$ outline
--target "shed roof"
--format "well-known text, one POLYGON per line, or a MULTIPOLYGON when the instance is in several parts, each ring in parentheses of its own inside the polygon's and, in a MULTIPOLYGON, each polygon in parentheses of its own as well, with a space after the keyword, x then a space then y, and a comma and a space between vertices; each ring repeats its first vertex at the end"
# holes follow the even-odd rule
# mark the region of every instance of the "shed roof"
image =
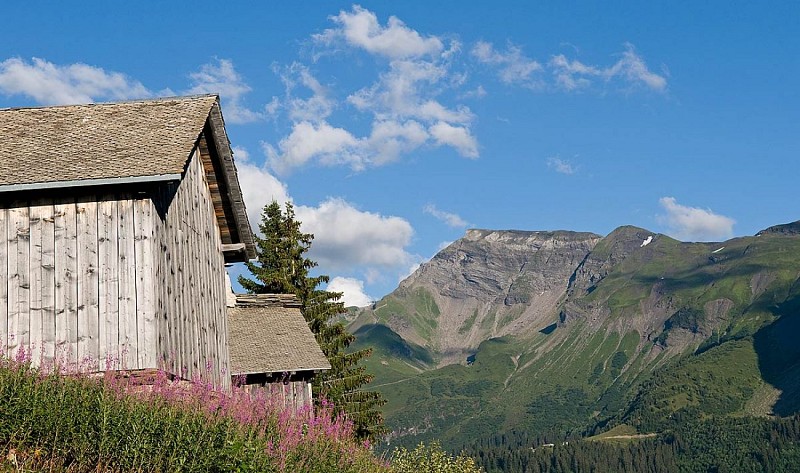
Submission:
POLYGON ((279 301, 265 305, 228 308, 228 341, 232 375, 317 370, 327 370, 331 368, 330 364, 317 343, 298 307, 294 306, 286 307, 279 301))
POLYGON ((242 243, 247 257, 255 258, 255 249, 230 147, 216 94, 122 102, 30 108, 0 109, 0 192, 4 192, 128 183, 180 180, 204 129, 210 129, 222 176, 224 195, 220 197, 233 221, 220 223, 230 226, 238 240, 229 243, 242 243))

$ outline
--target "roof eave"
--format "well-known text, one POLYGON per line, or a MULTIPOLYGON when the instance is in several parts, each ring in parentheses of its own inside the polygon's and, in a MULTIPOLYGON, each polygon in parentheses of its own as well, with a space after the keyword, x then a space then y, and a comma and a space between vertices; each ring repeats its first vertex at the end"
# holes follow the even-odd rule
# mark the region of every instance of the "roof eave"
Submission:
POLYGON ((314 372, 327 371, 331 369, 330 364, 326 367, 297 368, 275 369, 255 371, 244 371, 232 370, 231 376, 251 375, 262 374, 266 374, 268 375, 276 373, 293 372, 308 372, 312 371, 314 372))
POLYGON ((239 262, 257 258, 253 234, 247 217, 247 213, 238 177, 238 173, 234 162, 232 149, 226 132, 218 98, 210 110, 208 121, 211 128, 214 142, 223 170, 223 177, 227 185, 229 199, 233 212, 236 228, 240 239, 240 243, 244 244, 244 251, 229 253, 231 259, 226 258, 226 262, 239 262))
POLYGON ((18 184, 0 185, 0 193, 27 191, 52 189, 71 188, 103 186, 161 182, 178 181, 182 178, 182 174, 160 174, 156 175, 136 176, 112 178, 85 179, 64 181, 52 181, 18 184))

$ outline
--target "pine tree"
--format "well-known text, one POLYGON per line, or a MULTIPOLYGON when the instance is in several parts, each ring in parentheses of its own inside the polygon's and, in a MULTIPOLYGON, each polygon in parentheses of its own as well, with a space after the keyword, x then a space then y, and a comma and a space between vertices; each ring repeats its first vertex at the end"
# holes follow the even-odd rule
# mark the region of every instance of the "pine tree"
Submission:
POLYGON ((292 203, 286 202, 285 211, 274 201, 264 207, 259 228, 262 236, 256 235, 257 261, 245 263, 254 279, 239 276, 239 282, 245 290, 251 293, 262 293, 295 294, 302 305, 302 312, 323 352, 332 366, 331 370, 318 376, 314 386, 316 400, 325 399, 333 403, 335 409, 345 413, 354 424, 358 436, 375 442, 386 433, 380 408, 386 402, 380 393, 361 389, 374 378, 358 362, 371 355, 370 349, 347 353, 346 349, 355 339, 335 317, 346 312, 341 293, 318 289, 319 285, 329 283, 328 275, 310 276, 309 272, 318 264, 305 256, 313 241, 313 235, 300 231, 301 222, 296 220, 292 203))

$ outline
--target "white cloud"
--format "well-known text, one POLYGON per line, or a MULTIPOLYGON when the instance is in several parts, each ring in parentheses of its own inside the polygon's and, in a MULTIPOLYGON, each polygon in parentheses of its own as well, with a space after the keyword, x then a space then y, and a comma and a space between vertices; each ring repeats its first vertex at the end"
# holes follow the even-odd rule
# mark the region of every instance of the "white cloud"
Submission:
POLYGON ((427 61, 418 61, 399 60, 390 62, 388 70, 381 74, 375 83, 369 87, 358 90, 348 97, 348 102, 360 110, 372 113, 379 118, 413 118, 425 121, 441 120, 462 124, 470 122, 474 116, 468 107, 460 105, 450 109, 434 98, 437 92, 436 87, 449 73, 445 64, 427 61))
POLYGON ((276 144, 263 144, 271 168, 280 174, 309 164, 344 165, 356 171, 393 162, 426 145, 452 147, 462 156, 473 158, 478 156, 478 143, 469 126, 475 117, 472 111, 462 104, 448 105, 441 99, 444 90, 460 88, 466 80, 466 74, 451 71, 453 58, 461 52, 461 44, 454 40, 446 47, 439 37, 422 35, 392 16, 385 26, 379 24, 375 13, 355 5, 351 11, 344 11, 330 18, 336 26, 312 37, 316 45, 328 48, 345 48, 362 50, 378 58, 379 69, 385 67, 370 85, 346 92, 346 101, 338 103, 333 93, 316 78, 307 66, 297 63, 284 68, 274 68, 286 86, 285 98, 272 100, 267 108, 271 117, 283 110, 292 124, 291 132, 276 144), (353 111, 367 115, 372 121, 369 134, 356 134, 338 124, 331 112, 339 106, 349 106, 353 111))
POLYGON ((303 122, 294 124, 291 134, 280 141, 277 149, 268 144, 263 145, 271 167, 280 173, 285 173, 293 168, 300 167, 312 161, 316 161, 324 165, 348 165, 355 171, 362 171, 368 166, 376 166, 395 161, 403 154, 417 149, 429 140, 430 135, 418 121, 410 120, 403 122, 389 119, 373 121, 371 135, 357 138, 344 129, 334 127, 324 121, 319 123, 303 122))
POLYGON ((362 141, 365 154, 369 156, 369 160, 372 164, 379 165, 398 160, 401 154, 409 152, 423 145, 429 138, 428 133, 421 124, 413 120, 409 120, 403 123, 393 120, 373 121, 372 129, 369 137, 362 141))
POLYGON ((585 88, 591 85, 591 80, 586 76, 600 76, 603 72, 592 66, 588 66, 576 60, 570 61, 563 54, 552 57, 548 64, 552 71, 555 77, 557 86, 566 90, 571 91, 582 88, 585 88))
POLYGON ((636 52, 632 44, 626 43, 622 57, 615 63, 609 67, 590 66, 576 60, 569 60, 563 54, 552 57, 548 64, 555 78, 557 87, 570 91, 588 87, 592 84, 592 78, 600 78, 607 82, 619 79, 631 85, 642 85, 654 91, 664 91, 667 86, 666 78, 650 71, 644 61, 636 52))
POLYGON ((358 279, 346 277, 335 277, 330 280, 326 290, 333 292, 339 292, 343 293, 342 301, 344 302, 346 307, 354 306, 359 307, 371 305, 374 299, 364 292, 364 283, 358 279))
POLYGON ((234 146, 233 150, 241 188, 250 223, 253 228, 257 229, 261 219, 261 213, 265 205, 269 204, 274 200, 282 204, 291 200, 286 185, 280 181, 265 168, 250 161, 249 154, 244 148, 234 146))
POLYGON ((382 267, 387 268, 404 266, 414 258, 404 249, 410 244, 413 231, 411 224, 403 218, 362 211, 343 199, 337 198, 330 198, 317 207, 297 206, 296 213, 304 232, 313 233, 315 237, 311 252, 312 258, 319 262, 321 266, 335 270, 344 270, 362 266, 382 267))
MULTIPOLYGON (((294 122, 303 121, 319 122, 327 118, 332 112, 336 104, 335 100, 331 98, 328 90, 316 79, 307 66, 296 62, 282 70, 275 68, 280 75, 286 89, 286 97, 282 104, 287 110, 289 118, 294 122), (300 84, 311 93, 309 98, 303 98, 296 96, 295 91, 300 84)), ((273 102, 267 105, 267 111, 274 113, 279 103, 277 98, 273 98, 273 102)))
POLYGON ((663 197, 658 201, 667 214, 658 216, 659 222, 668 227, 672 235, 679 239, 695 241, 710 241, 730 238, 733 234, 734 219, 713 213, 710 209, 705 209, 680 205, 674 197, 663 197))
POLYGON ((408 27, 400 20, 394 16, 390 16, 385 27, 379 24, 376 14, 355 4, 350 12, 342 10, 338 15, 329 17, 339 27, 328 29, 312 38, 317 42, 330 46, 340 41, 344 41, 348 45, 360 48, 370 53, 394 59, 434 55, 441 52, 443 48, 442 40, 434 36, 424 37, 414 30, 408 27))
POLYGON ((440 210, 433 204, 428 204, 423 207, 423 212, 432 216, 443 222, 449 226, 456 228, 462 228, 467 226, 470 224, 457 214, 440 210))
POLYGON ((477 140, 475 138, 466 127, 457 126, 453 126, 445 122, 441 121, 429 127, 430 134, 434 137, 436 144, 441 145, 449 145, 456 149, 460 155, 469 158, 476 158, 479 156, 477 140))
POLYGON ((551 157, 547 159, 547 166, 552 169, 559 173, 569 175, 575 174, 577 171, 577 167, 568 162, 557 157, 551 157))
POLYGON ((285 172, 294 167, 298 167, 306 164, 313 159, 317 159, 324 164, 350 164, 356 171, 364 168, 363 158, 356 153, 359 140, 343 128, 334 127, 325 122, 317 123, 302 121, 293 125, 291 133, 280 141, 277 150, 268 144, 264 144, 264 148, 272 168, 279 172, 285 172))
POLYGON ((9 95, 21 95, 29 97, 43 105, 55 105, 89 103, 99 100, 125 100, 150 97, 154 94, 139 82, 132 79, 121 73, 104 71, 104 69, 80 63, 65 65, 57 65, 42 59, 34 58, 29 63, 20 58, 10 58, 0 63, 0 92, 9 95))
POLYGON ((667 83, 666 78, 650 71, 641 57, 637 54, 633 45, 628 43, 624 44, 626 49, 619 61, 603 72, 608 77, 622 76, 632 83, 641 83, 651 89, 658 91, 662 91, 666 89, 667 83))
POLYGON ((667 82, 665 77, 651 71, 642 57, 638 55, 633 45, 627 42, 620 58, 610 66, 589 65, 575 59, 570 59, 563 54, 553 55, 545 65, 525 56, 519 46, 509 44, 504 52, 497 50, 492 43, 479 40, 471 50, 471 54, 479 63, 495 67, 502 83, 519 85, 535 89, 542 89, 546 86, 571 91, 588 88, 598 79, 606 83, 613 81, 620 81, 630 85, 638 85, 660 92, 666 90, 667 82), (535 74, 545 70, 552 74, 554 83, 550 84, 535 74))
POLYGON ((533 77, 533 74, 542 70, 542 65, 536 61, 525 56, 519 46, 509 44, 504 52, 497 51, 491 43, 483 41, 479 41, 472 49, 471 54, 481 63, 498 67, 498 73, 501 81, 507 84, 518 84, 530 87, 540 87, 541 81, 533 77))
POLYGON ((192 94, 219 94, 224 103, 225 119, 232 123, 246 123, 256 121, 264 118, 264 113, 248 109, 243 103, 244 97, 251 89, 236 70, 231 60, 223 59, 216 59, 215 61, 201 66, 200 70, 189 75, 191 86, 185 93, 192 94))

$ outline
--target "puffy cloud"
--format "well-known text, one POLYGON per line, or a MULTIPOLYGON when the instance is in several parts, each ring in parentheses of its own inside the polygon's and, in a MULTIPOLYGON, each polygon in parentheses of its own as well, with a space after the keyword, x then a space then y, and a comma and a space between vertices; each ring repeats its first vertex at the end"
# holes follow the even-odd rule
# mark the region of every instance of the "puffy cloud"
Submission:
MULTIPOLYGON (((381 271, 405 267, 415 258, 406 251, 414 232, 411 224, 403 218, 359 210, 352 204, 340 198, 330 198, 317 206, 295 205, 296 218, 302 223, 302 230, 315 235, 310 254, 327 271, 345 271, 364 270, 370 283, 382 278, 381 271)), ((286 185, 274 176, 264 167, 250 161, 247 150, 236 147, 234 151, 241 186, 251 225, 256 229, 261 220, 261 212, 264 206, 274 200, 283 203, 292 200, 286 185)))
POLYGON ((669 228, 671 233, 677 238, 694 241, 710 241, 731 238, 733 231, 734 219, 713 213, 710 209, 705 209, 680 205, 674 197, 663 197, 658 201, 667 214, 659 216, 658 220, 669 228))
POLYGON ((432 216, 443 222, 449 226, 456 228, 462 228, 467 226, 470 224, 457 214, 440 210, 433 204, 428 204, 423 207, 423 212, 432 216))
POLYGON ((315 237, 311 252, 313 258, 319 262, 321 266, 335 270, 351 269, 360 266, 368 266, 389 268, 404 266, 413 258, 405 249, 410 243, 413 232, 411 224, 403 218, 364 211, 358 209, 348 202, 339 198, 330 198, 316 207, 298 206, 295 211, 302 224, 303 231, 313 233, 315 237))
POLYGON ((244 81, 233 65, 232 61, 225 59, 218 59, 213 62, 201 66, 200 70, 189 75, 191 86, 186 92, 190 94, 219 94, 221 99, 225 101, 224 107, 225 119, 232 123, 246 123, 256 121, 265 117, 264 113, 248 109, 243 103, 244 96, 252 90, 244 81))
POLYGON ((271 166, 279 172, 285 172, 292 168, 304 165, 314 158, 327 165, 340 164, 350 164, 356 171, 364 168, 363 158, 356 153, 356 149, 359 143, 357 139, 345 129, 334 127, 325 122, 317 123, 303 121, 293 125, 291 133, 280 141, 277 150, 269 144, 263 145, 271 166))
POLYGON ((518 84, 530 87, 539 87, 542 81, 532 78, 533 74, 542 70, 542 65, 536 61, 526 57, 523 53, 520 47, 510 44, 507 47, 505 52, 501 52, 495 49, 492 44, 484 41, 479 41, 472 49, 471 54, 481 63, 497 67, 501 81, 507 84, 518 84))
POLYGON ((286 185, 280 181, 265 168, 250 161, 249 154, 244 148, 234 146, 233 150, 241 188, 250 223, 253 228, 257 228, 261 220, 261 213, 265 205, 269 204, 274 200, 282 204, 291 200, 286 185))
POLYGON ((360 48, 372 54, 380 55, 388 58, 395 59, 433 55, 441 52, 444 46, 441 40, 435 36, 424 37, 415 30, 408 27, 400 20, 393 16, 389 17, 386 26, 382 26, 374 13, 354 4, 350 12, 342 11, 337 15, 329 17, 338 27, 325 30, 322 34, 312 36, 315 41, 326 45, 332 45, 342 40, 348 45, 360 48))
POLYGON ((355 5, 351 10, 330 18, 336 26, 312 37, 314 44, 328 48, 355 48, 380 57, 379 67, 385 67, 370 85, 347 93, 345 102, 339 103, 328 89, 315 77, 307 66, 297 63, 284 68, 276 68, 286 87, 285 98, 270 101, 269 112, 271 117, 283 110, 292 124, 291 132, 275 145, 263 144, 271 168, 280 174, 312 163, 327 165, 345 165, 356 171, 393 162, 425 145, 451 146, 462 156, 473 158, 478 156, 477 140, 471 133, 469 125, 475 117, 469 108, 460 104, 450 105, 441 100, 442 91, 463 86, 467 75, 451 72, 452 59, 460 53, 461 43, 453 41, 447 46, 436 36, 423 36, 393 16, 385 26, 380 24, 375 13, 355 5), (371 116, 370 134, 357 134, 339 126, 332 116, 333 109, 348 104, 352 110, 371 116))
POLYGON ((460 155, 469 158, 477 158, 479 155, 477 141, 466 127, 453 126, 445 122, 440 121, 430 127, 429 131, 438 145, 449 145, 456 149, 460 155))
POLYGON ((423 145, 429 139, 429 134, 420 123, 410 120, 403 123, 394 120, 374 121, 369 138, 363 141, 363 148, 371 163, 377 165, 388 163, 397 160, 401 154, 409 152, 423 145))
POLYGON ((302 122, 294 124, 291 134, 279 142, 277 149, 268 144, 263 145, 272 168, 281 174, 314 160, 325 165, 348 165, 355 171, 362 171, 368 166, 382 165, 397 160, 403 154, 418 148, 427 142, 430 136, 421 124, 413 120, 402 122, 394 120, 375 120, 372 125, 372 130, 368 136, 357 138, 344 129, 334 127, 324 121, 319 123, 302 122))
POLYGON ((20 58, 10 58, 0 63, 0 92, 9 95, 24 95, 43 105, 52 105, 90 103, 100 100, 124 100, 149 97, 154 95, 139 82, 132 79, 121 73, 104 71, 104 69, 80 63, 65 65, 57 65, 42 59, 34 58, 29 63, 20 58))
POLYGON ((357 307, 363 307, 372 304, 373 298, 367 295, 364 291, 364 285, 363 281, 354 278, 344 277, 333 277, 327 286, 327 290, 333 292, 339 292, 343 293, 342 300, 346 307, 356 306, 357 307))
POLYGON ((568 162, 561 159, 557 157, 551 157, 547 159, 547 166, 552 169, 559 173, 569 175, 575 174, 577 171, 577 167, 568 162))
POLYGON ((412 118, 425 121, 440 120, 458 123, 469 123, 473 118, 473 114, 468 107, 460 105, 450 109, 434 98, 436 84, 449 75, 446 65, 427 61, 393 61, 388 68, 372 86, 357 91, 348 97, 348 102, 361 111, 370 112, 379 118, 412 118))

